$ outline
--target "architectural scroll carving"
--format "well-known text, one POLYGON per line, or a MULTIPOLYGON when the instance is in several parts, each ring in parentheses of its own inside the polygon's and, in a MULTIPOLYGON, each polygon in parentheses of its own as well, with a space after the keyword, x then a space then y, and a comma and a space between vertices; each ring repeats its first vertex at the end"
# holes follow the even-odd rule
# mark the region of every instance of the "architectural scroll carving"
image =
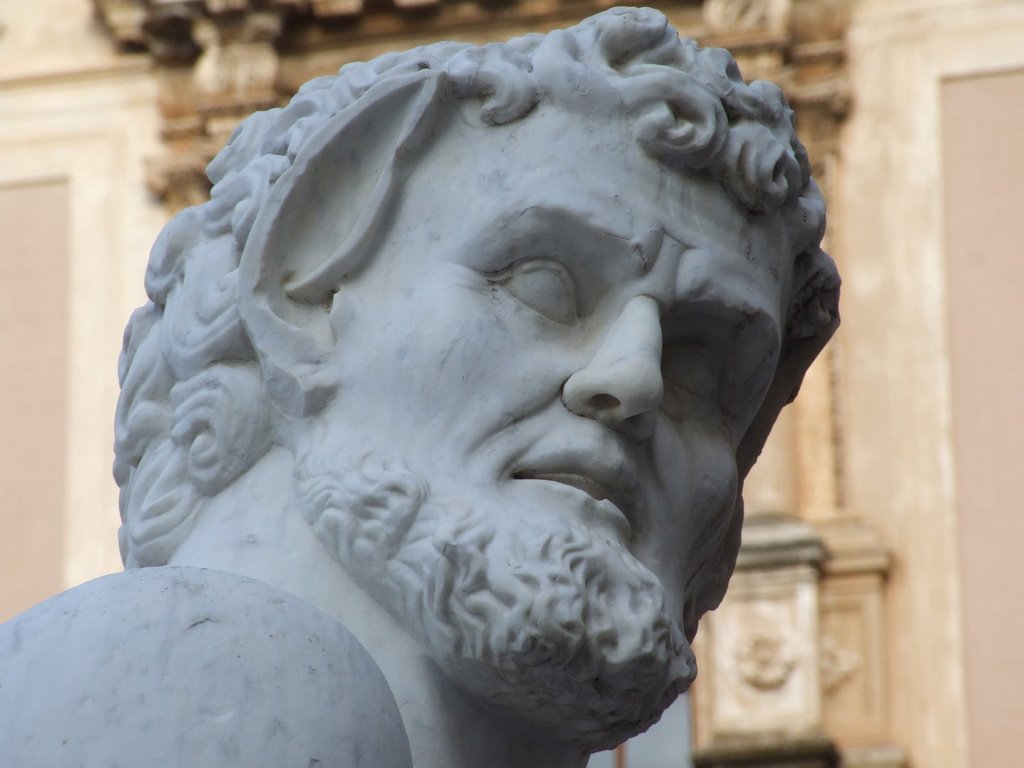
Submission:
POLYGON ((862 660, 859 654, 853 650, 841 644, 837 638, 828 634, 824 634, 821 639, 821 678, 822 688, 826 695, 832 695, 843 686, 862 665, 862 660))

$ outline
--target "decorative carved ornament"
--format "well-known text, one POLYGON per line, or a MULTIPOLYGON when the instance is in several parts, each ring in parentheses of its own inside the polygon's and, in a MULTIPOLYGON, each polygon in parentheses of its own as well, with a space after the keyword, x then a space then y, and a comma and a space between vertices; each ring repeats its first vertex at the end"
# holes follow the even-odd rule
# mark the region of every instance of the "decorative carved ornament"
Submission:
POLYGON ((832 635, 823 635, 821 639, 821 683, 823 692, 828 696, 833 695, 849 681, 862 665, 862 658, 856 651, 844 646, 832 635))
POLYGON ((791 642, 781 634, 762 630, 748 635, 738 644, 735 654, 738 669, 743 680, 752 687, 766 691, 781 688, 789 678, 798 663, 798 655, 791 647, 791 642))
POLYGON ((731 34, 755 31, 770 31, 783 33, 787 30, 791 9, 791 0, 707 0, 704 4, 704 19, 709 32, 713 34, 731 34))
MULTIPOLYGON (((497 38, 511 25, 547 26, 595 13, 608 5, 600 0, 579 0, 575 2, 508 0, 392 0, 391 5, 367 4, 362 0, 93 0, 98 16, 122 50, 148 51, 157 63, 164 137, 169 152, 151 162, 148 176, 150 188, 173 209, 200 202, 209 197, 205 166, 239 121, 249 113, 285 102, 293 89, 280 81, 281 60, 304 57, 312 50, 339 50, 387 38, 390 47, 401 47, 401 38, 429 33, 434 38, 457 38, 492 27, 497 38)), ((835 154, 838 127, 848 108, 843 41, 849 0, 710 0, 701 4, 679 1, 658 4, 676 22, 682 34, 693 36, 707 44, 729 48, 741 63, 746 78, 780 81, 798 116, 799 129, 815 165, 814 172, 827 194, 829 157, 835 154)))

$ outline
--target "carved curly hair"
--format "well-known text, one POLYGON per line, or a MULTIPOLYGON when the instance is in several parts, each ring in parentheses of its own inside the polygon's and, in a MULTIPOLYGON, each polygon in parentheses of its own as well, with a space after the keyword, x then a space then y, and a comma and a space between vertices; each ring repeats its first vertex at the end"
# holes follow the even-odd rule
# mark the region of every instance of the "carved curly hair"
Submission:
MULTIPOLYGON (((373 106, 374 95, 400 81, 433 78, 441 84, 433 97, 478 103, 482 130, 526 117, 541 100, 569 109, 585 109, 589 93, 609 95, 629 117, 636 139, 649 155, 679 171, 712 175, 737 203, 753 213, 781 212, 796 252, 795 271, 814 275, 809 293, 797 291, 788 314, 787 340, 829 336, 837 321, 838 276, 818 245, 824 229, 824 202, 811 176, 805 151, 794 134, 791 112, 779 88, 764 82, 745 83, 727 51, 700 48, 691 40, 681 40, 662 14, 649 9, 616 8, 597 15, 570 29, 481 46, 443 42, 344 66, 337 76, 317 78, 305 84, 287 106, 249 116, 207 168, 213 185, 210 202, 183 211, 168 223, 152 249, 144 283, 150 300, 128 321, 119 368, 121 392, 116 415, 114 476, 120 487, 121 551, 126 567, 164 564, 188 534, 204 498, 217 494, 250 468, 272 445, 271 392, 261 370, 259 329, 248 327, 239 312, 240 263, 258 213, 270 204, 275 185, 329 123, 336 128, 373 106)), ((738 544, 738 516, 709 535, 716 540, 717 562, 704 562, 715 595, 723 592, 738 544)), ((759 436, 746 451, 755 457, 764 439, 759 436)), ((345 179, 337 179, 338 194, 345 194, 345 179)), ((739 461, 743 474, 754 458, 739 461)), ((766 435, 775 414, 759 429, 766 435)))

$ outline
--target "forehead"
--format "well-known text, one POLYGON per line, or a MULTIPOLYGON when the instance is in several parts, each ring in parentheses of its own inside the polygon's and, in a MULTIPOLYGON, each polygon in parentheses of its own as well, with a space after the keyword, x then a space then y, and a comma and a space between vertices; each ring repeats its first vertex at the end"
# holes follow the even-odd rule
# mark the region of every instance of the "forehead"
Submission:
POLYGON ((609 269, 625 280, 653 271, 655 262, 673 261, 673 275, 663 262, 658 269, 663 281, 671 280, 674 297, 662 296, 666 302, 708 298, 728 287, 743 303, 755 303, 776 316, 788 290, 793 254, 780 214, 754 215, 739 207, 710 176, 672 170, 646 154, 633 136, 634 127, 626 114, 584 115, 541 104, 530 116, 506 126, 491 127, 475 124, 469 109, 459 113, 413 172, 405 197, 412 198, 416 224, 437 244, 474 237, 488 244, 556 239, 562 251, 568 241, 586 252, 577 256, 591 260, 594 268, 609 269))

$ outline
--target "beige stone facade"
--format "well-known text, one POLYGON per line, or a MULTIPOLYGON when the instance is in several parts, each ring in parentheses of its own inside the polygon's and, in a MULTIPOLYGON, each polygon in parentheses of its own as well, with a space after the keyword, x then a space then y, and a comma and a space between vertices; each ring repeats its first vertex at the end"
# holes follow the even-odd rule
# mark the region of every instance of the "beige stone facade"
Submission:
MULTIPOLYGON (((781 421, 747 488, 749 523, 740 566, 725 605, 705 620, 700 639, 701 672, 692 701, 697 765, 830 765, 925 768, 1009 768, 1024 765, 1024 741, 1016 731, 1024 712, 1014 681, 1024 676, 1024 620, 1016 609, 1023 572, 1017 552, 1024 540, 1024 494, 1015 472, 1024 452, 1024 353, 1015 333, 1024 281, 1024 247, 1018 210, 1024 203, 1024 4, 1010 0, 693 0, 658 4, 684 34, 734 50, 746 75, 783 83, 831 207, 827 244, 844 274, 843 325, 830 351, 809 374, 800 398, 781 421)), ((0 336, 0 446, 0 621, 50 594, 118 567, 116 493, 110 474, 116 359, 126 315, 143 300, 141 277, 149 245, 170 212, 207 194, 202 168, 244 114, 283 100, 302 82, 353 60, 443 37, 482 41, 565 25, 605 6, 585 0, 481 3, 408 0, 363 6, 358 0, 205 0, 198 2, 0 0, 0 306, 5 330, 0 336)))
POLYGON ((145 190, 141 158, 160 150, 156 89, 149 57, 118 54, 86 3, 71 0, 3 1, 0 6, 0 305, 4 320, 0 340, 3 459, 0 474, 0 621, 60 589, 117 568, 117 489, 111 484, 112 408, 118 391, 115 369, 125 317, 144 297, 140 280, 150 244, 167 215, 145 190))
POLYGON ((1013 608, 1023 573, 1017 552, 1024 535, 1024 496, 1014 478, 1024 443, 1016 426, 1024 415, 1021 346, 1014 338, 1023 251, 1016 211, 1024 199, 1020 182, 1024 148, 1019 139, 1024 93, 1024 10, 1018 2, 918 2, 850 3, 844 50, 850 110, 839 131, 828 182, 831 222, 828 242, 844 276, 843 325, 831 350, 834 476, 829 479, 818 451, 822 437, 806 413, 819 407, 819 396, 798 400, 791 416, 797 424, 777 435, 768 460, 749 488, 752 533, 771 518, 757 514, 787 512, 817 530, 828 552, 818 567, 818 639, 808 651, 806 631, 792 637, 807 577, 793 572, 787 609, 774 618, 765 612, 780 599, 767 582, 792 564, 741 566, 739 584, 755 583, 757 590, 735 589, 707 624, 705 655, 716 667, 736 662, 736 645, 753 632, 774 640, 774 665, 792 665, 789 680, 755 699, 762 715, 740 734, 719 710, 756 685, 742 679, 722 688, 717 677, 697 682, 697 747, 826 737, 837 745, 845 766, 1006 767, 1024 764, 1024 742, 1016 731, 1024 709, 1011 681, 1024 674, 1020 617, 1013 608), (801 662, 820 666, 820 696, 796 718, 788 701, 809 683, 798 675, 801 662), (818 728, 806 728, 820 706, 818 728))
POLYGON ((1024 540, 1024 496, 1011 468, 1020 462, 1022 443, 1016 426, 1024 415, 1020 378, 1022 348, 1013 336, 1021 311, 1009 293, 1020 274, 1021 240, 1014 212, 1022 200, 1020 123, 1023 95, 1019 74, 1024 66, 1024 8, 1018 3, 877 3, 865 4, 850 32, 851 80, 863 95, 843 137, 847 161, 837 205, 844 221, 842 249, 846 279, 846 314, 858 324, 840 339, 844 375, 841 394, 846 508, 869 520, 892 550, 893 562, 886 594, 889 708, 892 739, 909 750, 914 766, 1012 766, 1024 764, 1024 741, 1014 729, 1024 710, 1011 682, 1024 674, 1024 649, 1018 641, 1021 618, 1013 609, 1022 574, 1016 543, 1024 540), (997 222, 987 212, 990 205, 1007 213, 997 222), (976 368, 982 349, 989 353, 984 370, 976 368), (963 282, 968 268, 986 269, 963 282), (977 278, 991 277, 982 293, 977 278))

